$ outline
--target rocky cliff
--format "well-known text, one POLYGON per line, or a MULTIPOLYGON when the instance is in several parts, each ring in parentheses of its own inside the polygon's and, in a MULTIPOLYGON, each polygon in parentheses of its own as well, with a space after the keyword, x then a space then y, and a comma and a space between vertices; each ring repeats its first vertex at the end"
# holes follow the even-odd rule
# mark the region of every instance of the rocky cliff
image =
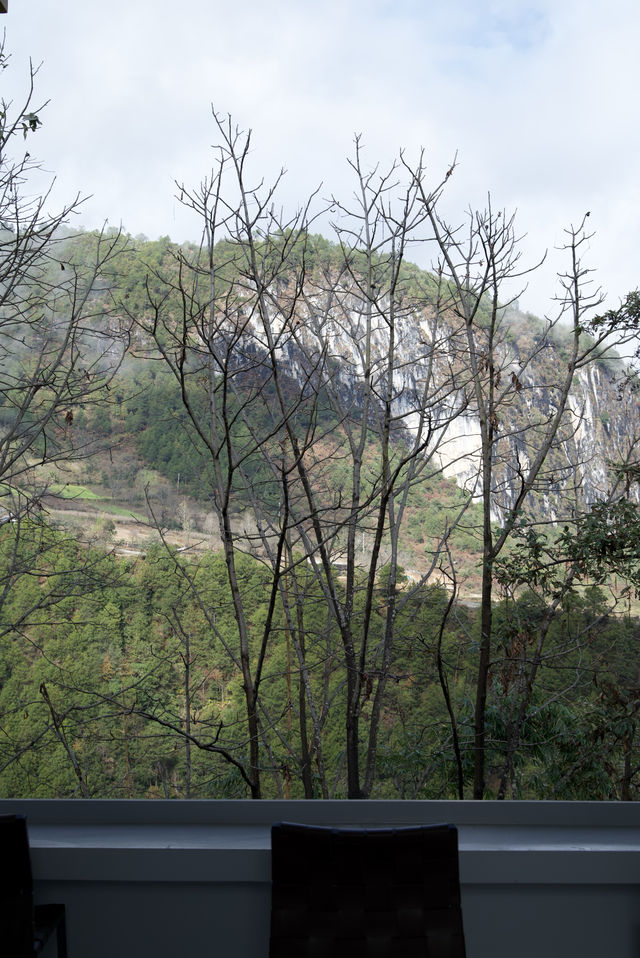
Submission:
MULTIPOLYGON (((375 397, 380 417, 385 400, 390 400, 394 428, 408 443, 422 442, 432 469, 452 478, 475 497, 482 493, 479 453, 481 438, 477 383, 485 397, 490 397, 495 437, 493 515, 499 523, 511 507, 525 475, 562 400, 562 386, 568 374, 569 331, 512 309, 504 311, 490 352, 482 346, 482 330, 476 332, 475 374, 464 324, 451 316, 437 316, 433 310, 396 310, 391 318, 385 307, 372 309, 354 294, 335 297, 329 304, 320 297, 308 297, 305 312, 298 316, 295 333, 283 341, 282 354, 300 384, 318 376, 342 409, 359 407, 367 390, 375 397)), ((627 380, 627 370, 615 354, 594 354, 573 371, 570 389, 557 437, 534 486, 526 508, 553 521, 577 506, 591 503, 608 494, 614 465, 632 458, 640 421, 638 396, 627 380)))

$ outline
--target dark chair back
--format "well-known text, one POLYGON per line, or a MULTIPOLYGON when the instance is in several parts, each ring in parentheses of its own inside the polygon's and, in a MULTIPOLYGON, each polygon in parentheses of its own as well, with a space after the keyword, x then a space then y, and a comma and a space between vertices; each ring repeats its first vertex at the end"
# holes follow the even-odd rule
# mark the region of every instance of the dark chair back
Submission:
POLYGON ((32 958, 40 953, 54 932, 57 940, 58 958, 67 958, 65 907, 60 904, 34 905, 32 876, 26 819, 21 815, 0 816, 0 954, 9 958, 32 958))
POLYGON ((381 829, 342 829, 282 823, 272 827, 272 897, 270 958, 465 958, 459 879, 457 829, 450 825, 381 829))
POLYGON ((21 958, 33 958, 34 918, 32 879, 27 831, 25 818, 20 816, 0 816, 0 933, 5 954, 21 958))

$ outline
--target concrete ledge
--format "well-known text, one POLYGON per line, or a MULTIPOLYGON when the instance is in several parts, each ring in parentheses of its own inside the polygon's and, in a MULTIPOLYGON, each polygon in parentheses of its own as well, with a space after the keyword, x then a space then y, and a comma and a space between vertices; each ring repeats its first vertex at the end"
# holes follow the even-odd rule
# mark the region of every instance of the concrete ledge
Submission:
POLYGON ((479 825, 500 828, 514 825, 552 828, 568 826, 574 828, 636 828, 640 834, 640 803, 611 802, 477 801, 370 801, 240 800, 194 800, 190 801, 82 799, 68 800, 28 799, 0 799, 0 814, 23 812, 35 824, 70 824, 74 825, 105 824, 161 824, 258 825, 286 819, 321 824, 404 825, 452 820, 459 825, 479 825))
POLYGON ((273 821, 285 820, 331 825, 376 827, 451 822, 459 827, 461 881, 465 883, 626 884, 640 882, 640 806, 623 803, 382 802, 203 802, 49 801, 0 801, 0 813, 21 812, 28 820, 34 871, 40 880, 89 881, 269 882, 270 875, 270 826, 273 821))

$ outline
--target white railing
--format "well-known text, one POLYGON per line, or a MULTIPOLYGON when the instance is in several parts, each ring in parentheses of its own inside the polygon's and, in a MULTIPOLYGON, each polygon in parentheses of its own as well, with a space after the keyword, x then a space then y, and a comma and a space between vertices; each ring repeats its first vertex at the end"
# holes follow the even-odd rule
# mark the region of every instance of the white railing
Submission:
POLYGON ((0 814, 18 812, 27 815, 37 901, 65 901, 68 910, 69 958, 187 958, 204 955, 219 958, 267 958, 270 897, 270 824, 282 820, 321 824, 383 826, 452 821, 459 829, 461 883, 468 958, 633 958, 640 954, 640 805, 618 803, 470 802, 138 801, 60 801, 0 800, 0 814))

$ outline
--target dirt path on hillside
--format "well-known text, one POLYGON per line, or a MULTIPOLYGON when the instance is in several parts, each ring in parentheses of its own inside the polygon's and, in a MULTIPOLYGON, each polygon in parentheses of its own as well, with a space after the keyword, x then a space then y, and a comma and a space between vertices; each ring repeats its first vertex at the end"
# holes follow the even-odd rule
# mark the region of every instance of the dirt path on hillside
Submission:
MULTIPOLYGON (((218 535, 208 534, 195 529, 187 532, 180 530, 165 530, 162 538, 154 526, 137 518, 133 512, 129 515, 117 515, 100 507, 99 500, 65 499, 51 496, 44 499, 43 504, 47 513, 56 524, 65 527, 84 540, 100 542, 106 549, 112 549, 115 554, 124 557, 144 556, 149 546, 164 542, 179 551, 196 555, 201 555, 208 551, 217 551, 221 549, 221 542, 218 535)), ((477 608, 481 598, 474 587, 467 590, 462 589, 458 599, 462 604, 477 608)), ((413 584, 419 581, 422 573, 417 570, 409 570, 408 579, 413 584)), ((436 574, 432 579, 432 584, 445 584, 436 574)), ((242 516, 238 518, 239 531, 244 528, 242 516)), ((113 503, 120 508, 127 509, 126 503, 113 503)), ((248 539, 245 544, 248 552, 252 550, 248 539)))
MULTIPOLYGON (((90 503, 85 500, 64 500, 47 496, 43 504, 47 513, 55 523, 82 533, 84 538, 95 538, 111 544, 117 554, 142 555, 151 544, 161 543, 162 539, 154 525, 138 520, 133 513, 129 516, 119 516, 90 503), (105 535, 99 524, 106 525, 113 522, 114 532, 105 535)), ((168 530, 164 532, 164 541, 180 550, 201 553, 221 548, 219 537, 196 531, 168 530)))

